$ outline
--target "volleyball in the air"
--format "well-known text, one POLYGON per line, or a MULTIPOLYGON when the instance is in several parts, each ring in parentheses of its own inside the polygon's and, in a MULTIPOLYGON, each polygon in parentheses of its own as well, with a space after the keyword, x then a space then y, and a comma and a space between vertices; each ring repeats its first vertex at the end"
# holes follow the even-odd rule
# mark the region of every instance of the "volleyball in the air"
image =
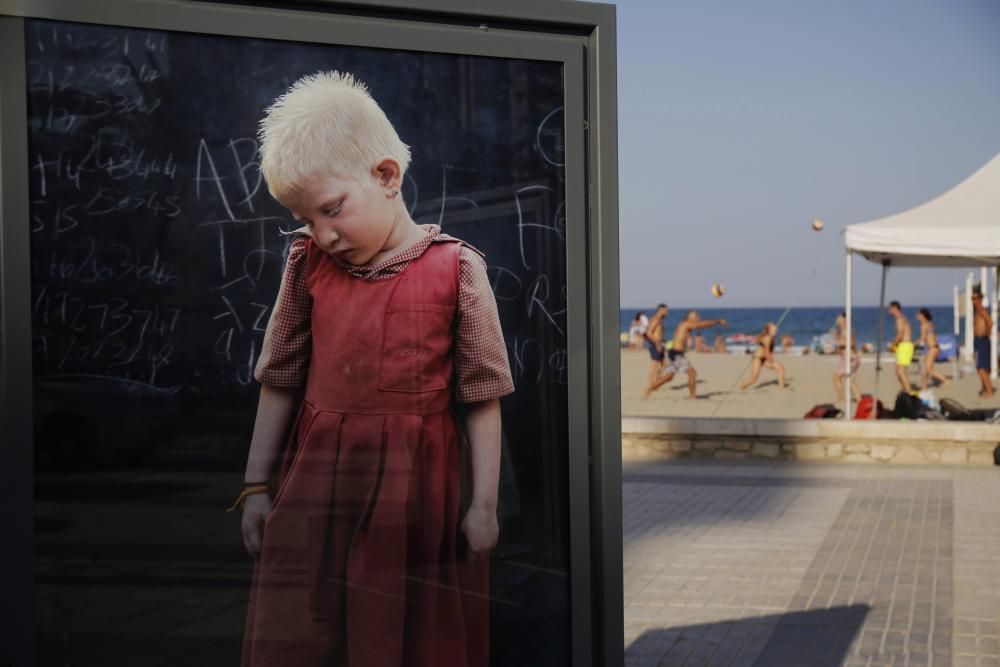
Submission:
POLYGON ((711 288, 711 291, 714 297, 720 298, 725 294, 725 289, 723 285, 719 283, 714 283, 711 288))
POLYGON ((814 219, 811 226, 813 230, 817 232, 822 231, 825 225, 824 222, 818 219, 814 219))

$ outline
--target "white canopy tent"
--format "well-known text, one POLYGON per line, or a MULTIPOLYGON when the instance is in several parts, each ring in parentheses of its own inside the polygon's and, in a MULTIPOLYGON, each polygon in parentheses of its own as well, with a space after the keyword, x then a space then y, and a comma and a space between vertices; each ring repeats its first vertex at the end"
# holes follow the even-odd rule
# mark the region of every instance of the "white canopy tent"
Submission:
MULTIPOLYGON (((912 209, 873 221, 847 226, 845 230, 846 264, 846 336, 849 341, 852 335, 852 260, 854 253, 883 266, 880 309, 884 307, 886 271, 890 267, 994 267, 994 288, 992 296, 984 283, 984 296, 989 296, 994 324, 992 335, 992 362, 995 376, 997 353, 997 312, 996 283, 1000 273, 1000 153, 968 178, 940 196, 912 209)), ((851 416, 850 390, 846 393, 847 419, 851 416)), ((846 368, 849 372, 851 350, 848 344, 846 368)))

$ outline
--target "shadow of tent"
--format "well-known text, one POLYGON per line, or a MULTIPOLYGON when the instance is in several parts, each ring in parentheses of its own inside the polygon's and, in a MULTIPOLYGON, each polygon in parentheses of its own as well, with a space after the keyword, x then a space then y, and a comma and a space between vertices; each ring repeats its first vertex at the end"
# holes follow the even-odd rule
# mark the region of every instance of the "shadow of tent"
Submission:
POLYGON ((867 605, 852 605, 766 616, 736 619, 696 625, 648 630, 633 641, 626 649, 626 664, 657 664, 663 667, 676 664, 681 665, 784 667, 807 665, 811 667, 838 666, 843 664, 860 629, 871 608, 867 605))

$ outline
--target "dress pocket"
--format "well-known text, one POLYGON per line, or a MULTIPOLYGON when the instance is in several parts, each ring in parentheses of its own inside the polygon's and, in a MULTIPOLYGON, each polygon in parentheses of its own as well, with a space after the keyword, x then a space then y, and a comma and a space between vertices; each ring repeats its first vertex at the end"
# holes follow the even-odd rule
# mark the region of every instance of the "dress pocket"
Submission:
POLYGON ((378 389, 386 391, 409 392, 424 392, 447 388, 450 378, 450 367, 447 361, 451 352, 453 318, 455 314, 455 307, 435 304, 390 304, 387 310, 380 367, 378 389))

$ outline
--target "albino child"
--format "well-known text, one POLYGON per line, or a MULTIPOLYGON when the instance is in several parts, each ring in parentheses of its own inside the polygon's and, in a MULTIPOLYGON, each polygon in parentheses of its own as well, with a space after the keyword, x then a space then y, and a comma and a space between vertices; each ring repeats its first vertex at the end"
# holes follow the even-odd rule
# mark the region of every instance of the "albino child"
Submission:
POLYGON ((235 504, 243 507, 242 530, 245 546, 255 562, 242 659, 242 666, 484 667, 488 662, 488 557, 498 538, 497 505, 501 423, 499 398, 514 391, 496 307, 479 251, 431 226, 416 226, 403 204, 400 188, 411 155, 380 107, 351 75, 333 72, 303 77, 268 109, 260 127, 261 169, 271 194, 304 226, 295 232, 255 376, 262 386, 242 492, 235 504), (465 403, 468 456, 453 411, 454 402, 465 403), (272 496, 268 478, 280 458, 280 474, 272 496))

